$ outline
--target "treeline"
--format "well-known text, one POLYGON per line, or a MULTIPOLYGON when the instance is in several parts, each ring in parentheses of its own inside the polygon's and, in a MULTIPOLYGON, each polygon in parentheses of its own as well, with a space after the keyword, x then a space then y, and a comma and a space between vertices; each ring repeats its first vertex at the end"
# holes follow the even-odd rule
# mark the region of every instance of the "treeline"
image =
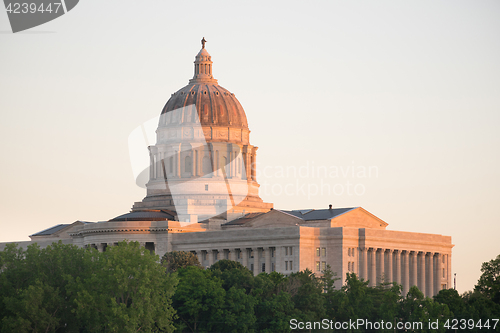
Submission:
POLYGON ((277 273, 253 275, 251 271, 236 262, 225 260, 218 261, 208 269, 203 269, 194 255, 183 252, 168 252, 159 263, 158 258, 135 242, 122 242, 101 253, 93 249, 83 249, 72 245, 54 244, 44 249, 33 245, 24 250, 10 244, 0 255, 0 332, 250 332, 413 332, 456 332, 473 332, 500 331, 500 323, 494 329, 495 319, 500 318, 500 256, 482 266, 482 275, 474 291, 459 295, 454 289, 442 290, 433 299, 425 298, 418 288, 412 287, 407 295, 401 295, 401 286, 394 283, 371 287, 351 273, 346 276, 344 287, 340 290, 333 288, 337 277, 328 269, 320 278, 307 270, 286 276, 277 273), (335 323, 358 322, 385 323, 383 327, 349 327, 335 330, 335 323), (396 329, 398 323, 422 323, 422 327, 415 326, 400 330, 396 329), (437 327, 429 327, 429 323, 437 323, 437 327), (314 329, 314 323, 322 323, 314 329))

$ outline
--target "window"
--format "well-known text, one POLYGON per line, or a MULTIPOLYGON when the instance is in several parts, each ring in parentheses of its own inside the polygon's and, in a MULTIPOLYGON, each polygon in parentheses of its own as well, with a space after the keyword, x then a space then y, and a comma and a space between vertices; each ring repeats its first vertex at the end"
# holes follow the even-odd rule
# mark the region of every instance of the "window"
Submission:
POLYGON ((237 255, 237 259, 241 259, 241 251, 240 250, 236 250, 237 255))
POLYGON ((321 263, 321 271, 325 271, 326 269, 326 263, 327 262, 323 261, 321 263))
POLYGON ((320 256, 320 248, 318 248, 320 247, 316 248, 316 256, 320 256))
POLYGON ((285 271, 289 270, 288 269, 288 261, 285 261, 285 271))
POLYGON ((212 172, 212 166, 210 160, 207 156, 204 156, 202 159, 202 165, 203 173, 204 175, 208 174, 212 172))
POLYGON ((445 263, 445 255, 443 255, 442 258, 442 263, 445 263))
POLYGON ((254 269, 254 264, 251 264, 251 267, 250 269, 253 273, 254 269))
POLYGON ((445 278, 445 268, 443 268, 442 271, 442 277, 445 278))
POLYGON ((293 270, 293 261, 288 262, 290 263, 290 270, 293 270))
POLYGON ((325 258, 326 254, 326 248, 322 248, 322 256, 324 256, 325 258))
POLYGON ((320 263, 318 260, 316 263, 316 271, 320 271, 320 263))
POLYGON ((348 255, 350 258, 351 254, 351 250, 352 249, 348 248, 348 255))
POLYGON ((205 185, 205 191, 208 191, 208 186, 210 185, 206 184, 205 185))
POLYGON ((262 263, 262 267, 261 265, 262 269, 261 272, 265 272, 265 263, 262 263))
POLYGON ((351 271, 351 264, 352 263, 348 262, 348 271, 351 271))
POLYGON ((249 253, 249 258, 254 258, 254 252, 252 249, 249 253))
POLYGON ((288 247, 285 247, 285 255, 288 256, 288 247))
POLYGON ((270 248, 271 254, 272 259, 274 256, 275 258, 275 248, 270 248))
POLYGON ((192 170, 192 160, 190 156, 186 156, 185 159, 185 170, 183 170, 187 173, 190 173, 192 170))
POLYGON ((271 263, 271 271, 274 272, 275 270, 275 263, 271 263))
POLYGON ((293 247, 290 247, 290 251, 289 249, 290 255, 293 255, 293 247))

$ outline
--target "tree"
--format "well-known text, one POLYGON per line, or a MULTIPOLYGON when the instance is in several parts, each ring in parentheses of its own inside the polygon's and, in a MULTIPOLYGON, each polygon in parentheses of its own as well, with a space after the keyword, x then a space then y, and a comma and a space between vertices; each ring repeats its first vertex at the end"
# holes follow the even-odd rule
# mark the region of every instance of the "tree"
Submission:
POLYGON ((500 305, 500 254, 496 258, 488 262, 483 263, 481 269, 482 274, 478 281, 477 285, 475 286, 475 290, 491 300, 496 303, 500 305))
POLYGON ((39 332, 62 330, 69 332, 78 330, 79 324, 74 315, 75 308, 74 297, 69 291, 69 279, 83 275, 86 271, 86 267, 83 262, 84 249, 71 245, 63 245, 60 241, 42 249, 36 244, 30 245, 25 251, 14 244, 8 244, 1 254, 0 285, 0 317, 2 317, 2 332, 39 332))
POLYGON ((72 279, 72 290, 75 296, 77 318, 83 322, 85 331, 94 332, 153 332, 173 332, 173 320, 175 312, 171 304, 171 298, 178 282, 176 274, 165 274, 165 268, 158 264, 158 256, 152 254, 137 242, 130 242, 122 241, 116 246, 106 248, 106 251, 101 253, 91 249, 85 252, 86 266, 90 268, 90 274, 82 278, 72 279))
POLYGON ((233 287, 239 288, 243 288, 247 294, 254 288, 254 277, 252 272, 247 268, 238 262, 229 260, 220 260, 215 263, 209 268, 213 275, 219 278, 222 282, 223 288, 227 291, 233 287))
POLYGON ((176 329, 180 332, 209 332, 214 331, 214 327, 220 323, 223 323, 224 310, 223 309, 225 301, 226 293, 219 278, 213 276, 212 270, 204 270, 197 267, 189 266, 178 270, 179 278, 179 284, 173 298, 173 303, 174 307, 177 311, 178 318, 175 322, 176 329))
POLYGON ((167 268, 167 272, 171 273, 176 271, 180 268, 184 268, 189 266, 193 266, 202 267, 196 255, 190 252, 178 251, 171 251, 173 252, 168 252, 162 257, 161 262, 162 265, 167 268))

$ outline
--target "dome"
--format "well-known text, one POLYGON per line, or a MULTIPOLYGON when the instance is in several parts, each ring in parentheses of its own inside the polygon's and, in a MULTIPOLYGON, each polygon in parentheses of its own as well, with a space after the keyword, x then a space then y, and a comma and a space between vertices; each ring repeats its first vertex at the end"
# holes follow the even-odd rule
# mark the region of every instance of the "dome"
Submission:
POLYGON ((191 84, 184 87, 172 95, 166 104, 162 111, 162 116, 166 113, 180 108, 184 108, 182 114, 174 119, 171 124, 179 125, 183 123, 191 123, 195 121, 188 106, 195 106, 200 122, 202 126, 218 126, 244 128, 248 130, 248 125, 246 115, 241 105, 234 95, 226 89, 216 84, 191 84))
POLYGON ((191 124, 197 120, 191 110, 195 107, 202 126, 218 126, 248 129, 247 118, 242 106, 236 98, 233 93, 218 85, 218 81, 212 77, 212 64, 211 57, 207 50, 203 47, 196 56, 194 61, 195 67, 193 79, 191 79, 188 85, 175 92, 167 102, 163 109, 161 114, 166 120, 166 126, 173 125, 177 126, 185 124, 191 124), (182 109, 181 114, 174 117, 169 117, 167 113, 178 109, 182 109))

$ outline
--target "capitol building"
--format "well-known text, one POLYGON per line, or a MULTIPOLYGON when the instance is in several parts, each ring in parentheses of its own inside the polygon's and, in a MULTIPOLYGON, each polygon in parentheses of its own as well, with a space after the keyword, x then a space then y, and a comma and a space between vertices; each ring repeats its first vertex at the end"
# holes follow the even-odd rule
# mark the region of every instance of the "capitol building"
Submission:
MULTIPOLYGON (((149 164, 141 174, 145 178, 146 196, 133 204, 131 211, 106 221, 94 222, 79 221, 69 224, 60 224, 31 235, 31 241, 17 243, 24 247, 35 242, 43 247, 57 241, 82 247, 93 247, 101 251, 123 240, 137 241, 151 251, 161 256, 170 251, 187 251, 195 254, 205 268, 222 259, 236 260, 256 274, 273 271, 288 274, 308 269, 320 275, 328 264, 340 279, 335 287, 340 288, 347 273, 353 272, 373 286, 383 282, 396 282, 402 285, 405 295, 414 284, 427 296, 437 295, 438 291, 451 286, 451 258, 453 245, 449 236, 388 230, 388 224, 378 217, 360 207, 339 208, 330 206, 319 209, 280 210, 260 198, 256 170, 257 147, 252 145, 245 111, 233 93, 219 85, 213 74, 213 63, 202 39, 202 48, 195 58, 193 77, 186 86, 172 94, 161 112, 156 133, 156 145, 144 146, 144 151, 149 153, 149 164)), ((7 243, 0 243, 1 251, 7 243)))

